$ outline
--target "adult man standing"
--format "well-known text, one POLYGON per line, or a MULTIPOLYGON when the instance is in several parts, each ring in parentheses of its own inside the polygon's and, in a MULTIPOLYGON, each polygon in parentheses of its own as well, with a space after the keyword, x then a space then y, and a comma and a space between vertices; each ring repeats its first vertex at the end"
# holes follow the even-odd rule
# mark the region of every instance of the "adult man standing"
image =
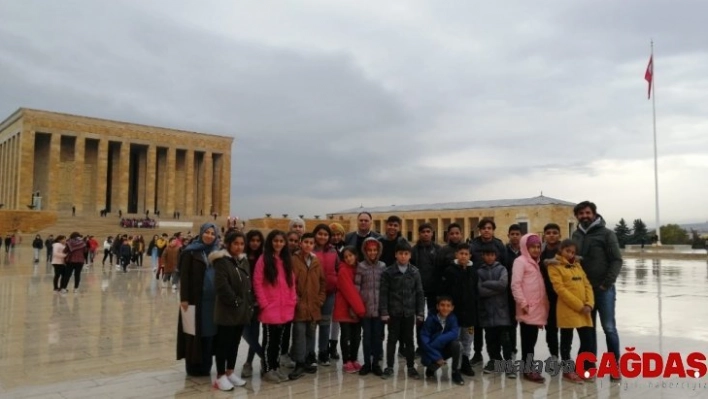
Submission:
POLYGON ((376 232, 371 230, 372 217, 369 212, 364 211, 359 213, 357 217, 357 224, 358 228, 357 231, 348 233, 344 238, 345 245, 352 245, 357 249, 359 261, 363 261, 364 257, 361 246, 366 238, 371 237, 378 239, 382 236, 376 232))
MULTIPOLYGON (((583 257, 582 266, 593 288, 595 303, 595 308, 592 312, 593 323, 596 329, 596 319, 599 312, 601 325, 605 334, 608 351, 614 354, 618 362, 620 357, 620 342, 615 319, 615 312, 616 294, 615 283, 622 265, 622 259, 617 237, 613 231, 607 228, 604 219, 598 214, 596 205, 588 201, 584 201, 574 206, 574 214, 579 223, 578 229, 574 232, 572 237, 578 244, 578 255, 583 257)), ((592 351, 597 355, 597 336, 593 334, 594 341, 592 345, 592 351)))
POLYGON ((394 264, 396 260, 395 257, 396 247, 399 241, 406 241, 400 233, 402 220, 397 215, 391 215, 386 221, 386 229, 385 234, 378 239, 382 244, 382 253, 380 259, 383 262, 388 266, 394 264))
POLYGON ((427 307, 426 314, 436 309, 436 296, 438 292, 439 284, 442 273, 436 266, 436 257, 442 247, 433 241, 433 229, 432 224, 426 222, 421 224, 418 229, 419 234, 419 238, 412 250, 411 263, 417 267, 421 275, 427 307))

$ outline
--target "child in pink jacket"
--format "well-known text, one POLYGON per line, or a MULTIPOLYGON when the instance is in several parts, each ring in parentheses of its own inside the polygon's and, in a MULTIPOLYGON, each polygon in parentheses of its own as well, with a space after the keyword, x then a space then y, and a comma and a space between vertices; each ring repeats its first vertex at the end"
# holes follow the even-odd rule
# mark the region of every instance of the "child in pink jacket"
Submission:
MULTIPOLYGON (((540 270, 539 261, 541 250, 541 240, 539 236, 534 234, 526 234, 521 238, 520 245, 521 255, 514 261, 512 275, 511 288, 516 305, 516 318, 520 324, 520 329, 522 352, 522 361, 526 364, 533 361, 534 349, 538 336, 538 332, 547 322, 549 310, 549 304, 546 292, 544 280, 540 270)), ((537 372, 524 373, 524 379, 538 383, 544 383, 544 378, 537 372)))

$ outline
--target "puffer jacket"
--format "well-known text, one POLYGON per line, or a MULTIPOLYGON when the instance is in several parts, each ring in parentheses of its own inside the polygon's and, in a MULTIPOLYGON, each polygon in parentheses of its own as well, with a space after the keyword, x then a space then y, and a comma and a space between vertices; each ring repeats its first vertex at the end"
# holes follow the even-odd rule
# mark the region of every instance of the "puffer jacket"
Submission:
POLYGON ((333 321, 354 323, 366 315, 366 308, 360 294, 355 285, 355 277, 357 266, 351 266, 342 262, 338 269, 337 291, 336 293, 333 314, 333 321))
MULTIPOLYGON (((446 269, 441 280, 439 292, 452 298, 454 307, 453 312, 456 316, 457 320, 462 327, 467 327, 478 326, 478 278, 476 270, 470 260, 463 268, 456 259, 452 264, 446 269)), ((435 313, 436 309, 430 309, 428 313, 435 313)))
POLYGON ((218 325, 246 325, 250 323, 254 310, 254 298, 251 281, 248 271, 250 267, 244 253, 237 258, 233 258, 226 250, 213 251, 208 257, 209 262, 213 265, 215 271, 214 284, 216 292, 216 297, 214 313, 214 322, 218 325))
POLYGON ((596 288, 603 286, 607 289, 614 285, 622 266, 622 258, 617 237, 613 231, 607 228, 604 219, 598 214, 596 219, 586 230, 581 226, 573 233, 572 239, 578 243, 578 255, 582 256, 583 260, 582 266, 592 286, 596 288))
MULTIPOLYGON (((355 278, 355 286, 359 292, 366 309, 365 317, 370 318, 379 317, 380 299, 380 288, 381 276, 387 265, 377 259, 373 262, 370 262, 366 259, 358 263, 355 278)), ((382 244, 375 238, 371 237, 364 240, 362 247, 369 241, 373 241, 377 243, 379 250, 379 258, 381 254, 382 244)))
POLYGON ((562 256, 558 255, 553 259, 549 259, 545 261, 548 268, 550 279, 558 296, 558 301, 556 306, 557 324, 558 328, 570 328, 591 327, 593 326, 591 314, 581 312, 585 305, 594 308, 594 291, 581 266, 578 259, 572 264, 562 256))
POLYGON ((545 289, 544 281, 537 261, 530 256, 526 243, 528 239, 532 234, 527 234, 522 237, 520 242, 521 254, 514 262, 511 287, 516 305, 516 317, 517 321, 530 325, 539 326, 545 326, 547 323, 549 308, 549 304, 545 289), (526 312, 522 309, 528 307, 526 312))
POLYGON ((335 248, 330 245, 328 245, 323 248, 315 248, 312 254, 316 255, 322 268, 326 282, 326 294, 329 295, 336 293, 337 279, 337 268, 339 261, 339 257, 335 248))
POLYGON ((67 256, 65 259, 66 264, 73 263, 85 263, 85 254, 86 244, 84 240, 80 238, 76 238, 74 239, 70 239, 66 241, 66 246, 67 256))
POLYGON ((299 322, 307 321, 312 322, 322 320, 321 309, 326 297, 326 282, 325 277, 317 256, 312 253, 307 255, 311 264, 308 268, 306 257, 299 250, 292 258, 293 270, 296 280, 297 304, 295 310, 294 321, 299 322))
POLYGON ((436 257, 442 248, 439 245, 433 242, 427 245, 425 245, 419 241, 412 249, 411 256, 411 263, 417 267, 421 275, 421 278, 425 294, 432 296, 436 294, 438 290, 440 281, 442 274, 442 270, 437 270, 436 265, 436 257))
POLYGON ((380 299, 380 307, 379 311, 381 316, 408 317, 413 316, 424 317, 424 311, 425 301, 421 278, 417 268, 409 263, 404 273, 401 272, 397 263, 395 263, 385 269, 381 276, 380 299))
POLYGON ((454 313, 450 313, 447 317, 443 326, 437 313, 430 313, 421 328, 422 364, 427 366, 443 358, 444 348, 450 343, 458 339, 460 329, 457 318, 454 313))
POLYGON ((490 327, 507 326, 511 325, 508 298, 508 276, 506 268, 498 261, 491 265, 484 263, 477 269, 478 278, 479 308, 479 325, 482 327, 490 327))
MULTIPOLYGON (((266 324, 283 324, 293 320, 297 302, 296 285, 288 286, 282 259, 278 256, 275 256, 275 264, 277 271, 276 281, 272 284, 266 280, 264 273, 265 264, 263 255, 259 257, 254 269, 253 286, 255 294, 260 310, 258 317, 260 322, 266 324)), ((292 280, 294 283, 296 279, 293 273, 292 280)))

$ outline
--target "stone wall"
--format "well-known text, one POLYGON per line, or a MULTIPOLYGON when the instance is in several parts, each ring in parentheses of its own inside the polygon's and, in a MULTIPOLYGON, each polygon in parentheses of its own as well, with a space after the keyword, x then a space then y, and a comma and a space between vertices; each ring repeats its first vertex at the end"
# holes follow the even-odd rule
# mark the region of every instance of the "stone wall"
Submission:
POLYGON ((57 213, 48 211, 38 211, 4 210, 0 210, 0 234, 4 234, 17 232, 24 233, 35 233, 57 223, 57 213))

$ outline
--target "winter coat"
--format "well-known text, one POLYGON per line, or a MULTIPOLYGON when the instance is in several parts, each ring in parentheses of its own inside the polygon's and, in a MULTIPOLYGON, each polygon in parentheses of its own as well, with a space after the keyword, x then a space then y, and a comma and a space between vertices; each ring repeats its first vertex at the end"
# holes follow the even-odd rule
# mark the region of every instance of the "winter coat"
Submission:
POLYGON ((510 244, 506 244, 506 250, 505 261, 504 265, 507 269, 509 286, 508 287, 508 298, 510 314, 510 317, 512 321, 516 320, 516 311, 515 302, 511 288, 511 283, 513 276, 513 264, 516 259, 521 255, 520 250, 516 253, 510 244))
POLYGON ((162 254, 161 258, 161 262, 163 266, 163 273, 172 273, 176 272, 179 261, 180 253, 180 248, 176 246, 168 246, 166 250, 162 254))
POLYGON ((85 241, 80 238, 76 238, 74 239, 70 239, 66 241, 66 250, 68 254, 65 259, 67 264, 72 263, 78 263, 85 264, 85 253, 86 245, 85 241))
MULTIPOLYGON (((183 332, 181 311, 179 314, 177 329, 177 360, 186 359, 186 362, 192 364, 202 364, 202 322, 202 297, 206 270, 207 266, 202 252, 195 251, 191 251, 183 254, 180 258, 179 266, 180 272, 180 301, 195 306, 195 335, 190 335, 183 332)), ((121 246, 121 253, 125 247, 129 251, 131 250, 129 243, 121 246)))
POLYGON ((388 266, 393 265, 396 261, 395 254, 398 243, 400 242, 407 241, 399 233, 394 239, 390 239, 385 234, 377 239, 382 243, 382 247, 380 259, 383 262, 388 266))
POLYGON ((449 243, 441 248, 438 252, 436 259, 436 269, 440 277, 448 267, 453 263, 456 258, 456 251, 459 246, 468 246, 468 244, 462 241, 457 244, 449 243))
POLYGON ((119 256, 123 259, 130 259, 132 255, 132 251, 131 246, 127 243, 125 243, 120 246, 119 256))
POLYGON ((155 245, 158 249, 158 256, 161 256, 165 248, 167 248, 169 242, 161 237, 156 240, 155 245))
POLYGON ((593 321, 590 313, 582 313, 584 306, 594 307, 594 294, 593 289, 582 268, 578 260, 571 264, 563 257, 559 255, 553 259, 549 259, 545 261, 548 268, 550 278, 558 298, 556 310, 558 328, 569 328, 592 327, 593 321))
MULTIPOLYGON (((453 299, 453 303, 454 307, 453 311, 459 324, 464 327, 478 326, 478 278, 476 270, 471 261, 463 269, 455 259, 452 264, 445 269, 441 282, 439 293, 449 296, 453 299)), ((435 313, 435 310, 429 308, 429 312, 435 313)))
POLYGON ((321 320, 321 310, 326 298, 326 280, 317 256, 312 253, 308 255, 310 262, 309 268, 305 257, 300 251, 291 257, 293 269, 296 278, 297 296, 297 304, 295 308, 294 321, 299 322, 313 322, 321 320))
POLYGON ((471 240, 470 245, 471 259, 476 267, 480 267, 484 263, 482 257, 482 250, 485 245, 491 245, 495 248, 497 253, 497 257, 496 261, 504 265, 506 262, 506 247, 502 241, 496 237, 492 237, 492 240, 488 242, 483 241, 481 235, 471 240))
POLYGON ((264 273, 265 264, 263 255, 259 257, 254 269, 253 286, 257 301, 260 308, 259 317, 260 322, 266 324, 283 324, 292 321, 294 317, 296 303, 297 305, 296 279, 294 273, 292 276, 293 286, 288 286, 285 274, 283 263, 279 256, 275 256, 275 264, 277 271, 276 281, 272 284, 266 280, 264 273))
POLYGON ((442 352, 446 346, 458 339, 460 328, 458 321, 454 313, 450 313, 447 317, 443 326, 437 313, 429 314, 422 327, 420 333, 420 342, 422 349, 422 357, 421 361, 424 366, 428 366, 443 358, 442 352))
POLYGON ((65 251, 65 245, 60 242, 53 243, 52 251, 52 255, 51 264, 54 265, 64 265, 67 254, 65 251))
POLYGON ((337 284, 337 268, 339 261, 338 253, 334 247, 327 245, 326 247, 314 250, 312 254, 316 255, 322 268, 326 282, 326 293, 328 296, 335 293, 337 284))
MULTIPOLYGON (((52 251, 53 246, 54 242, 54 239, 49 239, 49 238, 44 241, 44 244, 47 251, 52 251)), ((1 243, 1 239, 0 241, 1 243)))
MULTIPOLYGON (((364 303, 366 310, 365 317, 370 318, 375 317, 379 317, 380 299, 380 290, 381 276, 387 265, 377 259, 373 263, 366 260, 358 262, 355 279, 355 285, 364 303)), ((381 252, 381 243, 374 238, 367 238, 364 243, 370 240, 376 242, 379 247, 379 256, 381 252)))
POLYGON ((526 234, 521 239, 520 245, 521 249, 521 256, 514 261, 511 289, 516 303, 516 317, 517 321, 530 325, 539 326, 545 326, 547 323, 549 308, 549 304, 545 289, 544 281, 537 261, 530 256, 526 243, 528 239, 532 234, 526 234), (521 310, 528 307, 527 313, 521 310))
MULTIPOLYGON (((544 280, 544 282, 546 289, 546 293, 548 298, 551 312, 555 310, 555 306, 557 302, 557 295, 554 289, 550 279, 549 274, 547 263, 545 261, 549 259, 555 259, 559 249, 560 245, 557 245, 555 249, 548 248, 544 243, 543 249, 541 253, 539 263, 544 280)), ((556 315, 549 314, 549 319, 556 315)))
POLYGON ((35 238, 32 243, 32 248, 37 249, 43 249, 44 245, 44 243, 41 238, 35 238))
POLYGON ((425 301, 421 278, 417 268, 409 263, 404 273, 400 272, 397 262, 385 269, 381 276, 380 296, 380 307, 379 311, 381 316, 408 317, 413 316, 424 317, 424 311, 425 301))
POLYGON ((598 214, 596 219, 586 230, 581 226, 573 233, 572 237, 578 244, 578 253, 583 259, 582 266, 591 284, 595 288, 602 286, 608 289, 614 285, 622 266, 622 258, 616 234, 611 230, 605 227, 605 220, 598 214))
POLYGON ((237 258, 232 257, 226 250, 211 252, 208 258, 215 270, 214 282, 216 294, 214 314, 214 322, 218 325, 246 325, 250 324, 254 309, 253 305, 255 300, 252 290, 251 280, 249 274, 249 265, 245 255, 243 254, 237 258))
POLYGON ((366 313, 366 308, 360 294, 355 285, 355 277, 358 266, 351 266, 343 262, 339 265, 339 269, 337 280, 337 290, 334 304, 333 317, 334 321, 341 322, 346 322, 353 323, 364 317, 366 313))
POLYGON ((420 273, 424 291, 427 296, 433 296, 437 293, 442 275, 443 270, 438 270, 436 267, 436 258, 441 249, 440 245, 433 242, 427 245, 423 245, 420 241, 413 246, 411 254, 411 263, 417 267, 420 273))
POLYGON ((98 248, 99 244, 97 240, 93 238, 90 238, 87 243, 90 251, 95 253, 98 248))
POLYGON ((511 322, 508 299, 508 293, 509 287, 507 269, 500 263, 496 261, 493 265, 483 264, 477 269, 478 279, 479 307, 479 326, 484 327, 510 326, 511 322))

